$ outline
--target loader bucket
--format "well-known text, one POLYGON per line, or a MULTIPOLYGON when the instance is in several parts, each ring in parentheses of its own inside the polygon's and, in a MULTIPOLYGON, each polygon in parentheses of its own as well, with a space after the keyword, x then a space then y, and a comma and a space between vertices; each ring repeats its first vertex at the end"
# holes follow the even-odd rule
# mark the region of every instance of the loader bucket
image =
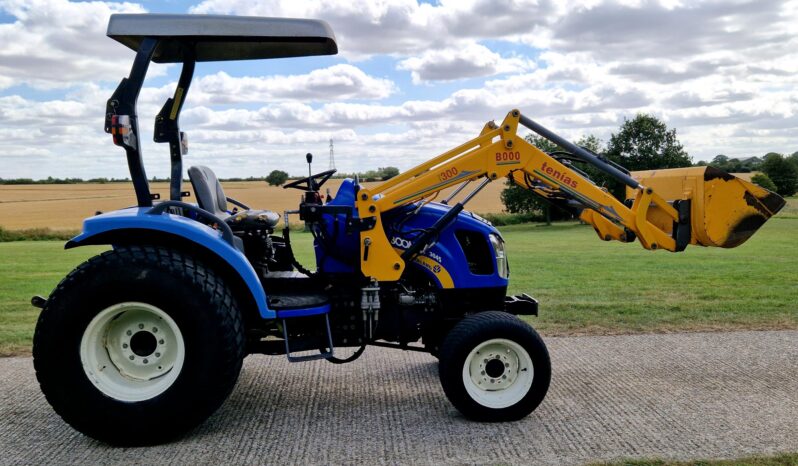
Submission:
MULTIPOLYGON (((632 176, 643 186, 651 188, 660 196, 669 201, 690 200, 691 244, 728 248, 739 246, 754 234, 769 218, 777 213, 785 204, 785 200, 779 195, 750 182, 746 181, 713 167, 691 167, 685 168, 632 172, 632 176)), ((659 207, 651 206, 648 215, 648 220, 666 231, 673 231, 673 221, 659 207)), ((627 188, 627 198, 634 196, 634 190, 627 188)))

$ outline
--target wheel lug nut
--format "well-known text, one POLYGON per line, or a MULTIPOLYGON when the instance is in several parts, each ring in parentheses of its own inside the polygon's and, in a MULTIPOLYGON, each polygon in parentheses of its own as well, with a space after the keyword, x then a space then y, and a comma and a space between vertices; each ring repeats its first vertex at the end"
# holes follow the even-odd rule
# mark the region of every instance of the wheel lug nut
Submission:
POLYGON ((144 364, 148 364, 149 360, 148 362, 148 359, 145 358, 143 361, 144 364))
POLYGON ((155 355, 155 357, 160 357, 161 355, 160 353, 156 352, 155 355))
POLYGON ((139 329, 143 329, 144 328, 144 324, 140 324, 138 325, 139 329))
POLYGON ((485 371, 481 371, 481 375, 485 375, 485 371))
POLYGON ((122 346, 122 348, 126 349, 127 347, 128 349, 128 345, 127 343, 123 343, 122 346))
POLYGON ((152 330, 153 333, 157 333, 158 331, 159 330, 155 327, 153 327, 152 330))
POLYGON ((162 339, 160 339, 159 342, 159 344, 164 344, 164 340, 162 339))
POLYGON ((129 358, 130 360, 134 360, 135 359, 133 355, 130 355, 129 358))
POLYGON ((126 330, 126 335, 130 336, 132 335, 132 331, 128 330, 127 332, 126 330))

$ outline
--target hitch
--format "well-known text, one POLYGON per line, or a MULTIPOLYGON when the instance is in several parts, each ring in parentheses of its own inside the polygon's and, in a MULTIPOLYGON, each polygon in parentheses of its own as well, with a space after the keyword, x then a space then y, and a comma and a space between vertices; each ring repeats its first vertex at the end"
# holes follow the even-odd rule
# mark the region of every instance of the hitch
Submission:
POLYGON ((47 302, 47 300, 41 296, 37 295, 36 295, 31 298, 31 305, 37 308, 42 309, 46 306, 47 302))

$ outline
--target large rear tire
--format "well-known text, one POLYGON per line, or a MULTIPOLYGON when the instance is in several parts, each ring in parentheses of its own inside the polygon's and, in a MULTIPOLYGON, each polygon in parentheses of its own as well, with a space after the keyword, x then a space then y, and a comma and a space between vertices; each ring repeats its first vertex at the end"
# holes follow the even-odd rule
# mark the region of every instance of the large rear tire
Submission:
POLYGON ((244 331, 241 316, 229 289, 213 271, 189 256, 159 247, 121 247, 90 259, 65 277, 49 297, 36 325, 33 352, 36 375, 47 400, 65 421, 84 434, 108 443, 129 446, 162 443, 178 436, 201 423, 219 407, 233 389, 241 368, 244 355, 244 331))
POLYGON ((460 321, 446 337, 441 347, 439 370, 440 379, 445 393, 454 406, 468 419, 485 422, 498 422, 519 420, 536 409, 545 397, 550 383, 551 369, 549 355, 544 343, 532 327, 515 316, 503 312, 489 311, 469 316, 460 321))

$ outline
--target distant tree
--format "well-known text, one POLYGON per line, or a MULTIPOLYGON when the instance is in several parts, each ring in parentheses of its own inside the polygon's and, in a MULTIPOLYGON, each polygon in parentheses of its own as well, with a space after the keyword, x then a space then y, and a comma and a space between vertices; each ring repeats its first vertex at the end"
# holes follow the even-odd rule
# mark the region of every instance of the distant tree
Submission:
POLYGON ((781 195, 788 196, 795 194, 798 189, 798 169, 789 161, 780 154, 774 153, 767 153, 761 166, 762 171, 770 178, 777 188, 776 192, 781 195))
POLYGON ((638 114, 631 120, 624 120, 619 132, 611 135, 606 152, 608 156, 629 170, 648 170, 666 168, 688 167, 692 164, 690 157, 676 137, 676 130, 667 128, 666 124, 653 115, 645 114, 638 114))
POLYGON ((708 164, 714 167, 730 173, 746 173, 758 170, 762 160, 757 157, 737 158, 730 158, 721 154, 712 159, 712 161, 708 164))
POLYGON ((793 152, 790 156, 786 157, 787 160, 794 165, 797 170, 798 170, 798 152, 793 152))
POLYGON ((274 170, 264 179, 268 184, 272 186, 280 186, 286 182, 289 176, 286 172, 279 170, 274 170))
POLYGON ((744 172, 751 171, 746 169, 746 168, 739 159, 733 158, 728 161, 728 166, 725 171, 733 173, 744 172))
POLYGON ((762 173, 758 173, 753 175, 751 179, 753 183, 758 185, 763 188, 767 189, 771 191, 776 192, 778 188, 776 186, 770 178, 766 174, 762 173))
POLYGON ((711 160, 710 164, 715 167, 719 168, 727 164, 729 160, 729 159, 726 155, 720 154, 718 155, 717 155, 711 160))
POLYGON ((544 138, 530 134, 525 137, 525 140, 544 152, 549 153, 561 150, 564 150, 558 146, 550 141, 544 138))
POLYGON ((379 168, 377 172, 381 172, 381 179, 384 181, 399 175, 400 171, 397 167, 388 166, 390 167, 379 168))
POLYGON ((507 211, 511 213, 529 213, 540 212, 543 208, 544 201, 527 189, 516 184, 508 179, 505 187, 501 192, 500 197, 507 211))
MULTIPOLYGON (((604 155, 609 159, 630 171, 685 167, 692 165, 691 159, 677 138, 675 129, 668 129, 666 124, 653 115, 645 114, 637 114, 632 120, 625 119, 618 132, 611 135, 604 155)), ((600 185, 605 186, 616 198, 625 199, 626 186, 600 171, 595 175, 600 185)))

